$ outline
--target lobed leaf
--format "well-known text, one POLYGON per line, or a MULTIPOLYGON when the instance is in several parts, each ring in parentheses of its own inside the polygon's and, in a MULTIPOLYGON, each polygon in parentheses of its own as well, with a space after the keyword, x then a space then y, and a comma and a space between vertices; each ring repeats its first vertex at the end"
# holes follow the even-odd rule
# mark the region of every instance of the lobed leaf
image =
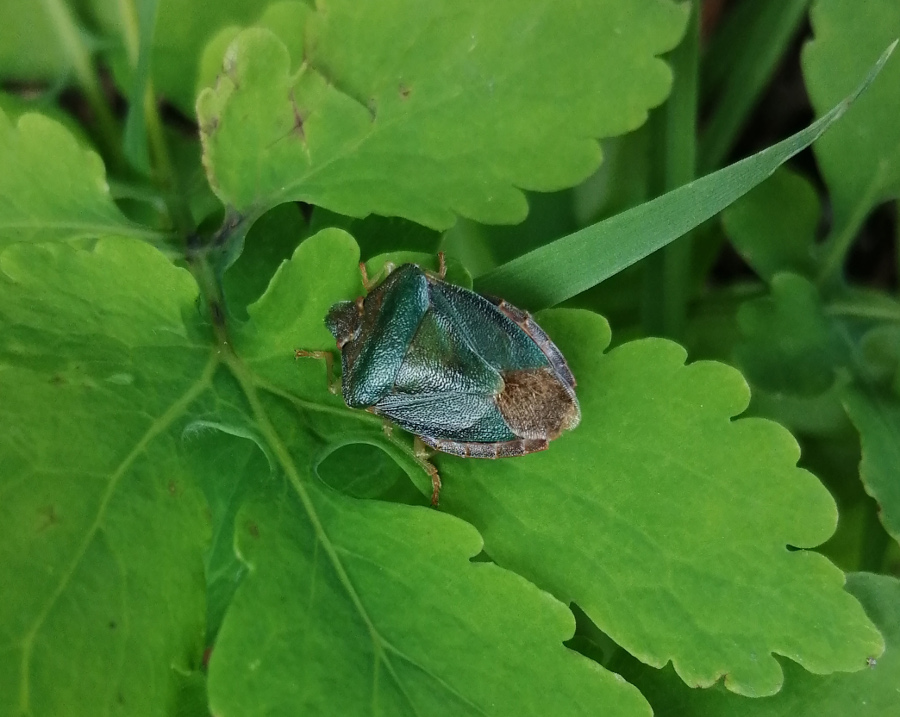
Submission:
POLYGON ((873 311, 877 308, 884 310, 884 318, 889 320, 865 333, 859 343, 861 356, 870 375, 877 382, 892 384, 895 393, 900 394, 900 302, 893 302, 887 296, 879 295, 889 300, 878 306, 866 307, 873 311))
MULTIPOLYGON (((526 581, 490 563, 473 563, 469 559, 481 550, 481 539, 471 525, 425 508, 356 500, 339 495, 304 477, 301 501, 277 485, 245 507, 238 518, 237 549, 249 570, 226 619, 210 664, 211 711, 224 717, 235 714, 550 715, 644 715, 651 714, 639 693, 624 681, 561 645, 574 631, 574 618, 564 606, 526 581)), ((304 442, 288 428, 281 433, 298 447, 304 442)), ((306 471, 307 460, 297 451, 298 473, 306 471)))
POLYGON ((210 382, 212 350, 187 323, 198 291, 191 277, 148 246, 129 239, 103 239, 87 251, 61 244, 9 246, 0 256, 0 422, 6 428, 0 436, 0 526, 0 584, 4 585, 0 616, 0 715, 165 715, 176 700, 182 674, 198 666, 203 646, 205 588, 201 563, 209 529, 202 498, 185 463, 179 429, 210 382))
POLYGON ((243 319, 246 307, 262 295, 273 275, 282 262, 290 258, 299 243, 311 233, 296 204, 285 204, 274 208, 259 218, 250 229, 244 243, 244 248, 236 262, 228 268, 223 280, 223 289, 228 299, 229 308, 243 319))
MULTIPOLYGON (((310 4, 301 0, 279 0, 266 5, 262 13, 252 26, 256 28, 264 28, 276 35, 286 46, 291 58, 291 72, 296 73, 305 58, 305 24, 314 10, 310 4)), ((196 86, 195 97, 200 95, 205 88, 215 86, 223 69, 223 61, 231 44, 244 28, 236 25, 229 25, 218 32, 206 45, 203 51, 196 86)))
POLYGON ((900 543, 900 399, 892 392, 870 387, 845 389, 843 400, 845 409, 860 434, 863 454, 860 466, 860 476, 867 491, 880 505, 879 517, 888 533, 900 543))
POLYGON ((492 223, 511 223, 523 220, 528 208, 520 188, 547 191, 577 184, 595 169, 600 159, 596 138, 625 133, 644 122, 648 109, 663 101, 670 85, 669 71, 656 56, 674 47, 684 29, 687 8, 665 0, 605 0, 587 5, 574 2, 464 2, 399 0, 364 3, 334 0, 310 16, 306 24, 302 65, 271 32, 255 28, 240 34, 226 53, 224 71, 215 87, 201 92, 197 105, 210 181, 223 201, 243 213, 256 213, 283 201, 301 200, 353 217, 371 213, 405 217, 434 228, 451 227, 457 214, 492 223))
POLYGON ((771 392, 808 397, 821 395, 835 384, 837 368, 849 364, 848 349, 834 320, 826 315, 821 297, 815 285, 803 277, 782 272, 771 279, 771 295, 745 302, 740 308, 737 317, 743 338, 735 350, 738 364, 753 384, 771 392))
POLYGON ((364 295, 359 268, 359 248, 347 233, 337 228, 330 228, 321 231, 298 246, 290 260, 281 263, 262 296, 247 308, 251 322, 236 331, 234 339, 238 352, 246 361, 255 374, 273 381, 279 386, 296 390, 298 379, 308 373, 311 365, 316 376, 310 392, 321 397, 325 374, 317 370, 319 362, 303 362, 287 361, 293 348, 316 350, 332 350, 335 340, 324 325, 324 318, 329 308, 339 300, 364 295))
POLYGON ((22 115, 33 113, 40 114, 61 124, 69 133, 73 135, 79 145, 86 149, 91 148, 91 142, 83 126, 78 123, 74 117, 59 107, 49 95, 41 95, 35 98, 26 98, 14 93, 0 92, 0 109, 10 123, 15 124, 22 115))
POLYGON ((564 601, 575 601, 598 627, 637 658, 656 667, 671 661, 680 677, 692 686, 708 686, 723 676, 728 689, 746 695, 774 694, 782 684, 782 670, 774 655, 785 655, 814 673, 862 669, 867 657, 882 651, 881 638, 853 599, 842 591, 843 574, 823 557, 807 550, 825 541, 835 529, 837 513, 830 495, 814 476, 795 467, 800 449, 781 426, 759 419, 731 420, 747 406, 748 388, 737 371, 710 361, 684 366, 685 351, 669 341, 650 339, 628 343, 604 354, 610 336, 605 321, 587 312, 563 311, 541 314, 541 322, 565 354, 577 379, 583 420, 578 428, 560 438, 545 453, 499 462, 438 458, 444 481, 441 506, 479 527, 491 559, 526 576, 564 601))
POLYGON ((821 203, 812 184, 802 176, 787 169, 779 169, 768 179, 725 210, 722 215, 725 230, 733 244, 744 260, 764 279, 769 280, 780 271, 810 276, 813 272, 813 253, 817 230, 821 217, 821 203))
MULTIPOLYGON (((814 150, 832 197, 836 225, 857 227, 875 205, 889 198, 900 196, 900 125, 895 121, 900 109, 900 62, 892 61, 885 69, 881 77, 849 112, 845 120, 817 144, 814 150)), ((900 37, 900 6, 893 0, 870 0, 862 12, 856 0, 817 0, 810 13, 815 37, 804 49, 802 60, 805 82, 815 109, 822 114, 853 87, 857 79, 878 56, 884 46, 900 37)))
POLYGON ((625 672, 649 698, 654 707, 654 713, 660 717, 828 717, 844 717, 849 714, 878 717, 892 714, 896 709, 900 676, 900 581, 894 578, 866 573, 848 574, 847 589, 860 600, 868 615, 883 633, 887 644, 886 652, 858 673, 823 676, 810 675, 790 663, 785 664, 786 679, 784 689, 777 695, 761 699, 745 699, 729 693, 718 686, 708 690, 688 690, 669 669, 660 672, 632 667, 625 672))
MULTIPOLYGON (((327 230, 301 244, 248 311, 248 324, 217 316, 214 332, 198 312, 195 281, 136 238, 158 236, 127 221, 110 200, 99 160, 48 119, 26 114, 15 127, 0 114, 1 197, 0 276, 0 462, 0 585, 0 695, 0 714, 166 714, 202 708, 205 680, 199 670, 204 635, 216 641, 208 682, 215 714, 383 709, 385 713, 576 714, 648 714, 636 690, 560 645, 572 632, 572 616, 555 598, 498 566, 470 561, 483 546, 472 526, 433 511, 348 498, 321 484, 317 469, 338 470, 342 445, 382 448, 420 484, 428 480, 406 447, 386 438, 376 417, 348 409, 326 390, 322 362, 293 360, 292 348, 332 348, 321 318, 332 301, 359 295, 358 245, 340 229, 327 230)), ((797 448, 785 432, 764 421, 729 420, 746 405, 746 387, 735 373, 717 364, 684 365, 684 352, 667 341, 636 342, 603 355, 609 336, 603 320, 584 312, 559 312, 546 316, 579 377, 585 421, 546 454, 492 464, 445 459, 445 504, 485 528, 488 554, 567 600, 576 599, 596 622, 647 662, 673 661, 684 679, 706 685, 727 670, 729 688, 754 695, 773 691, 782 675, 772 654, 785 654, 812 671, 854 669, 880 649, 879 635, 841 588, 840 571, 807 550, 834 530, 834 504, 812 476, 795 468, 797 448)), ((593 137, 627 130, 667 91, 666 68, 653 56, 676 41, 684 11, 667 0, 599 3, 591 7, 611 30, 605 42, 567 6, 495 4, 471 10, 436 2, 415 8, 442 21, 429 25, 398 0, 378 7, 337 0, 309 16, 305 67, 292 77, 285 46, 269 32, 251 31, 238 37, 218 89, 204 94, 227 141, 206 136, 208 165, 253 217, 269 206, 316 191, 323 205, 364 213, 398 206, 411 217, 445 227, 457 212, 496 221, 522 212, 520 187, 541 189, 573 182, 599 159, 593 137), (573 93, 572 78, 597 58, 615 62, 623 77, 590 76, 602 91, 573 93), (465 74, 499 66, 495 56, 529 42, 507 78, 465 74), (538 27, 566 34, 568 43, 540 43, 538 27), (436 58, 455 57, 449 82, 436 58), (282 63, 280 73, 262 72, 266 56, 282 63), (485 23, 473 39, 463 14, 485 23), (490 128, 468 137, 476 119, 490 128), (424 147, 424 157, 397 150, 424 147)), ((231 5, 183 18, 189 42, 219 28, 231 5)), ((278 216, 278 251, 255 259, 270 268, 288 246, 295 217, 278 216)), ((232 287, 243 304, 259 294, 262 285, 236 272, 232 287)), ((178 61, 179 77, 168 75, 177 94, 194 82, 178 61)), ((803 134, 805 142, 835 117, 803 134)), ((354 476, 337 484, 355 491, 354 476)))
POLYGON ((160 234, 129 221, 118 209, 110 197, 102 162, 97 154, 80 146, 70 133, 58 123, 39 114, 24 114, 13 124, 0 109, 0 165, 5 169, 0 175, 0 247, 13 242, 28 241, 59 241, 108 235, 153 238, 160 234))
POLYGON ((816 434, 833 434, 846 424, 845 411, 859 432, 864 447, 860 474, 868 493, 879 502, 882 520, 888 532, 896 538, 900 535, 900 495, 896 447, 900 434, 900 403, 887 385, 897 374, 898 361, 896 320, 898 309, 895 301, 870 291, 845 291, 826 303, 813 283, 800 276, 785 273, 774 275, 769 296, 745 302, 739 310, 738 320, 743 336, 734 353, 738 363, 754 386, 763 389, 763 401, 756 406, 788 425, 816 434))
POLYGON ((213 530, 204 563, 206 582, 206 631, 205 646, 213 645, 236 590, 246 575, 246 566, 236 555, 234 529, 236 517, 244 502, 266 486, 273 478, 274 466, 267 460, 268 456, 252 441, 253 435, 244 415, 237 412, 228 417, 226 409, 221 408, 214 414, 208 414, 202 419, 197 417, 187 426, 182 434, 185 466, 203 492, 208 506, 213 530))

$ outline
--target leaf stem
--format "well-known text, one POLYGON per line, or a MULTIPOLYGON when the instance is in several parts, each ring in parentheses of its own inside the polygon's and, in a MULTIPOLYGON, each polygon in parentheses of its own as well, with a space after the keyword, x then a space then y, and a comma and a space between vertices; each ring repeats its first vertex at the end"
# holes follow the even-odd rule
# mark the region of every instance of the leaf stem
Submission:
POLYGON ((145 114, 148 137, 153 158, 154 176, 164 193, 172 220, 179 232, 186 236, 196 228, 186 198, 186 192, 181 185, 180 178, 174 167, 159 112, 152 81, 148 80, 145 90, 145 114))
POLYGON ((119 12, 129 64, 132 72, 132 86, 129 93, 129 105, 125 121, 123 151, 128 160, 143 174, 150 174, 150 164, 145 115, 147 96, 145 90, 150 68, 150 54, 155 23, 156 0, 142 2, 140 19, 133 0, 118 0, 119 12))
POLYGON ((53 25, 60 43, 73 67, 77 80, 83 91, 97 123, 98 139, 107 158, 115 169, 120 171, 126 166, 121 144, 121 132, 103 92, 89 52, 83 41, 80 31, 69 8, 63 0, 41 0, 45 10, 53 25))
POLYGON ((132 68, 136 68, 138 62, 140 37, 139 22, 136 8, 133 0, 118 0, 119 17, 121 21, 122 25, 125 48, 128 56, 128 61, 132 68))
MULTIPOLYGON (((189 207, 185 199, 186 194, 174 167, 160 116, 153 83, 149 76, 149 66, 156 16, 156 2, 142 8, 145 12, 140 16, 133 0, 118 0, 119 14, 124 30, 125 42, 129 63, 136 78, 144 78, 143 86, 135 84, 136 96, 131 96, 131 102, 136 106, 130 109, 125 141, 129 142, 128 131, 137 132, 146 131, 153 159, 152 166, 153 179, 162 192, 171 219, 178 232, 184 236, 189 235, 195 227, 189 207), (145 126, 141 129, 132 115, 135 111, 142 112, 145 126)), ((142 151, 138 148, 141 143, 137 138, 130 138, 135 144, 133 151, 138 154, 131 158, 138 165, 146 165, 146 143, 142 151)))
POLYGON ((821 266, 817 279, 819 285, 823 286, 835 280, 842 271, 846 256, 865 221, 877 197, 878 192, 882 184, 883 166, 879 166, 872 176, 866 190, 858 199, 849 213, 842 215, 846 218, 835 223, 821 247, 821 266))
MULTIPOLYGON (((657 113, 658 130, 655 143, 661 157, 660 171, 657 180, 659 194, 689 183, 694 179, 696 168, 696 139, 699 63, 699 0, 692 0, 689 21, 685 39, 668 57, 674 72, 673 90, 668 101, 657 113)), ((677 338, 681 335, 686 320, 690 278, 691 238, 689 234, 648 258, 645 279, 644 319, 646 332, 677 338)))
POLYGON ((823 312, 828 316, 857 318, 875 321, 884 321, 894 323, 900 323, 900 306, 895 307, 886 305, 870 305, 862 303, 849 303, 838 300, 825 306, 823 312))

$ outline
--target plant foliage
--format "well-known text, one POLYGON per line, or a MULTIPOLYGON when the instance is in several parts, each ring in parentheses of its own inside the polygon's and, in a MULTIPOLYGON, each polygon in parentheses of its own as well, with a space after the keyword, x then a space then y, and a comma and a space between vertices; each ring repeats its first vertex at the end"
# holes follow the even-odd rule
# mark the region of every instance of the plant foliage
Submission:
MULTIPOLYGON (((888 710, 897 683, 897 580, 888 576, 900 536, 900 303, 886 293, 848 282, 841 272, 852 241, 877 204, 898 198, 900 63, 889 55, 900 21, 893 0, 814 2, 803 70, 819 120, 791 137, 727 167, 716 166, 753 104, 724 91, 717 121, 715 173, 695 181, 700 3, 669 0, 470 2, 403 0, 193 3, 186 0, 46 0, 39 4, 15 1, 0 12, 0 306, 0 715, 557 715, 844 714, 862 699, 888 710), (294 349, 335 351, 322 320, 331 304, 363 295, 360 258, 373 277, 390 261, 433 265, 438 246, 451 247, 448 280, 524 302, 563 351, 577 379, 583 422, 544 453, 494 462, 435 457, 444 485, 440 510, 429 508, 430 479, 409 438, 330 392, 324 361, 294 359, 294 349), (726 234, 759 278, 726 300, 705 288, 705 272, 726 234), (654 338, 636 314, 665 295, 683 312, 667 334, 722 360, 697 360, 671 338, 654 338), (829 194, 821 197, 809 177, 778 167, 813 142, 829 194), (649 200, 605 218, 602 182, 626 183, 649 200), (859 446, 862 464, 841 474, 810 445, 859 446), (824 206, 834 206, 834 226, 817 242, 824 206), (614 334, 597 309, 625 317, 614 334), (729 205, 721 231, 702 224, 729 205), (834 535, 840 514, 859 530, 834 535)), ((782 32, 754 77, 758 91, 791 33, 782 32)), ((749 63, 738 41, 729 62, 749 63)))

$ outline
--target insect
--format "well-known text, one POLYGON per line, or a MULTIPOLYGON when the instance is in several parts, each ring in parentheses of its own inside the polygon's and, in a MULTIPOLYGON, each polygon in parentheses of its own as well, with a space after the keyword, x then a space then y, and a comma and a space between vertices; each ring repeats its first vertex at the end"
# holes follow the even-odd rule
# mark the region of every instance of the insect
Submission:
MULTIPOLYGON (((339 302, 330 308, 324 322, 337 341, 342 361, 341 393, 348 407, 369 410, 417 436, 417 459, 425 454, 418 441, 438 451, 463 457, 496 458, 519 456, 546 449, 548 442, 579 423, 580 411, 575 392, 576 381, 560 351, 529 314, 500 299, 484 296, 445 281, 446 263, 441 252, 437 274, 410 263, 390 270, 381 282, 368 280, 364 264, 359 264, 367 294, 352 301, 339 302)), ((440 477, 431 464, 420 460, 432 476, 432 505, 438 505, 440 477)), ((331 353, 297 350, 294 355, 322 358, 331 363, 331 353)))

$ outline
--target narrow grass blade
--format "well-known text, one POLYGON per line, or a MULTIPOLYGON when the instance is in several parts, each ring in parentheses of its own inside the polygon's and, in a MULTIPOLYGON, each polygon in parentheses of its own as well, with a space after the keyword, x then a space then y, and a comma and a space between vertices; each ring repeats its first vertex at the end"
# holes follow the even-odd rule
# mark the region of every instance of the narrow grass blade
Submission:
POLYGON ((498 295, 533 310, 553 306, 599 283, 668 244, 722 210, 768 177, 783 163, 813 142, 844 114, 850 105, 874 80, 898 44, 896 40, 884 53, 855 91, 809 127, 785 140, 750 157, 681 187, 653 200, 532 251, 476 279, 475 290, 498 295))

